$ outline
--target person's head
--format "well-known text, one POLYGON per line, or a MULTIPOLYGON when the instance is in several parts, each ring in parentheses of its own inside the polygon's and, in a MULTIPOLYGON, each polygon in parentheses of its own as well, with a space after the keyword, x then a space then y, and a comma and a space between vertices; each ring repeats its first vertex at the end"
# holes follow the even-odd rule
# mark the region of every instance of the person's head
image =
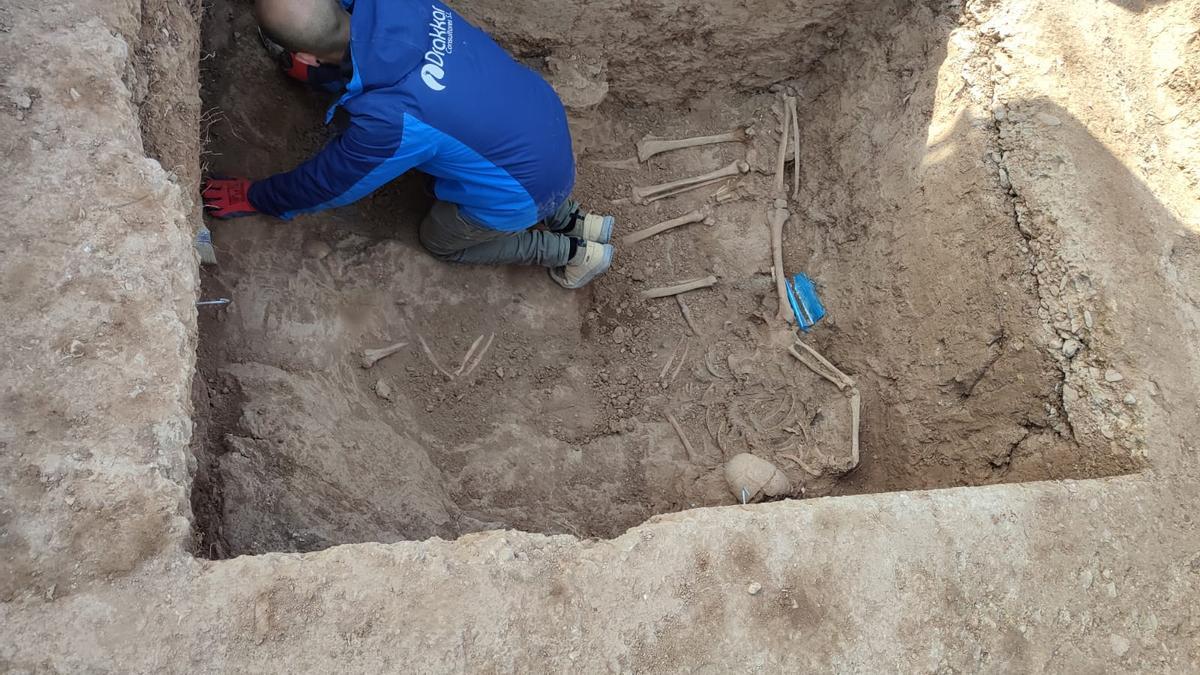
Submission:
POLYGON ((337 0, 255 0, 255 14, 262 29, 271 39, 296 54, 297 58, 312 65, 320 63, 341 63, 349 44, 350 30, 350 16, 340 5, 337 0))

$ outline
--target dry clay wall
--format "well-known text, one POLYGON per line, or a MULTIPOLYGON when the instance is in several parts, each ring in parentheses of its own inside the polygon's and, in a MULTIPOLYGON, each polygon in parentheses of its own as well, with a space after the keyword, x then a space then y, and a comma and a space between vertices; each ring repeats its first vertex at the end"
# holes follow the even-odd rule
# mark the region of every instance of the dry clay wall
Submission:
POLYGON ((127 574, 154 557, 182 555, 189 530, 187 441, 191 430, 189 388, 194 359, 197 262, 191 249, 197 108, 195 20, 185 16, 174 24, 159 25, 158 18, 184 6, 130 2, 61 3, 15 2, 0 7, 0 134, 5 178, 0 184, 0 301, 7 312, 0 328, 0 601, 52 598, 78 591, 90 582, 127 574), (165 142, 173 134, 194 149, 178 158, 182 174, 170 173, 148 156, 138 113, 156 107, 185 114, 153 116, 165 142))
POLYGON ((801 0, 785 3, 769 0, 726 2, 718 0, 656 0, 633 3, 611 0, 563 3, 552 0, 526 0, 515 3, 502 0, 469 0, 455 4, 467 17, 488 30, 520 57, 546 58, 550 70, 560 82, 578 90, 581 103, 596 103, 604 91, 626 103, 682 103, 724 90, 761 88, 797 75, 839 44, 848 27, 885 4, 855 0, 801 0))

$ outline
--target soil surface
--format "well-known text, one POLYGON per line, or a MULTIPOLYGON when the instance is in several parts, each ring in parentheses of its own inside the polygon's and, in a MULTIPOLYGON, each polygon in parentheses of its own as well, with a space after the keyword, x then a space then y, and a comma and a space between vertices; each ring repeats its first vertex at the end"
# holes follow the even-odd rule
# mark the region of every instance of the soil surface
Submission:
MULTIPOLYGON (((631 185, 710 168, 750 150, 733 146, 662 157, 646 166, 625 164, 640 133, 703 133, 761 120, 756 168, 770 165, 774 95, 752 88, 675 108, 628 109, 617 100, 656 85, 665 98, 724 79, 731 90, 759 66, 794 74, 804 110, 802 190, 787 231, 787 265, 816 277, 831 313, 809 340, 856 378, 866 400, 862 465, 827 488, 800 475, 769 443, 695 427, 698 409, 720 390, 726 410, 756 411, 759 382, 790 382, 776 372, 772 295, 762 285, 764 173, 747 178, 747 201, 718 207, 716 223, 622 248, 619 267, 587 293, 563 294, 531 270, 472 270, 431 263, 412 242, 421 189, 405 181, 357 207, 289 224, 250 220, 220 225, 223 261, 204 290, 236 299, 225 311, 197 310, 195 150, 200 114, 195 62, 216 67, 204 118, 214 123, 205 162, 258 176, 299 159, 327 134, 313 122, 322 103, 286 86, 246 47, 244 73, 211 49, 239 43, 232 23, 199 51, 198 2, 0 2, 0 206, 0 297, 8 311, 0 326, 0 671, 9 672, 890 672, 1200 672, 1200 455, 1195 432, 1200 423, 1200 1, 972 0, 879 7, 868 21, 806 14, 831 2, 467 0, 466 8, 506 7, 495 23, 532 57, 544 34, 570 28, 581 61, 636 44, 606 76, 588 66, 571 76, 573 113, 586 196, 621 215, 625 232, 692 206, 688 199, 644 209, 617 203, 631 185), (575 505, 607 489, 625 495, 629 521, 672 485, 626 457, 662 445, 684 467, 674 431, 653 415, 550 406, 554 386, 589 404, 620 390, 581 390, 568 368, 645 368, 656 379, 685 326, 669 303, 644 303, 622 294, 696 272, 679 261, 719 273, 719 286, 686 298, 702 334, 691 343, 723 375, 716 350, 761 350, 743 379, 720 378, 709 398, 688 402, 709 368, 698 362, 642 404, 670 404, 700 453, 727 439, 780 463, 810 494, 1102 473, 1145 461, 1146 470, 1116 477, 804 499, 663 513, 611 540, 495 529, 445 540, 362 543, 317 551, 203 560, 192 555, 197 520, 205 556, 463 531, 478 521, 602 528, 621 517, 609 503, 593 522, 575 505), (434 331, 431 351, 452 370, 480 333, 498 334, 471 382, 439 382, 424 352, 402 352, 364 372, 357 351, 434 331), (731 59, 801 23, 841 44, 814 61, 731 59), (573 459, 639 470, 546 489, 573 459), (451 420, 436 407, 471 400, 473 386, 493 395, 451 420), (667 77, 632 83, 619 73, 653 72, 660 62, 667 77), (238 92, 230 111, 215 106, 221 88, 238 92), (635 431, 605 430, 604 422, 632 417, 635 431), (514 468, 489 482, 479 477, 502 461, 514 468), (1011 453, 986 452, 989 428, 1011 453), (675 87, 675 75, 702 70, 705 78, 675 87), (191 392, 199 336, 203 376, 191 392), (381 404, 380 372, 396 399, 381 404), (681 61, 711 51, 721 62, 681 61), (712 261, 680 256, 691 245, 712 261), (238 113, 253 112, 257 138, 238 113)), ((562 59, 546 71, 557 79, 572 68, 562 59)))
MULTIPOLYGON (((946 38, 965 18, 924 8, 883 8, 867 38, 831 55, 808 74, 774 88, 695 99, 687 108, 631 107, 608 96, 602 80, 551 78, 570 91, 579 180, 576 196, 590 208, 618 217, 618 237, 697 208, 712 213, 713 223, 689 225, 618 250, 612 271, 583 291, 566 293, 537 269, 454 266, 436 262, 416 242, 416 228, 430 202, 421 176, 412 173, 354 206, 283 222, 260 217, 212 224, 221 264, 204 275, 204 296, 232 298, 227 309, 201 309, 195 452, 200 461, 193 497, 200 555, 216 557, 276 550, 313 550, 340 543, 454 536, 494 527, 610 538, 658 513, 736 502, 723 477, 723 462, 742 451, 757 454, 787 473, 795 497, 1116 474, 1136 467, 1128 452, 1077 442, 1062 406, 1063 375, 1041 307, 1034 259, 1013 219, 1011 196, 986 160, 996 141, 990 121, 932 120, 946 38), (785 234, 785 269, 813 276, 830 314, 806 339, 856 379, 863 397, 861 466, 851 460, 849 405, 842 394, 787 353, 794 334, 777 320, 767 221, 783 110, 779 90, 796 94, 800 105, 800 187, 785 234), (629 200, 631 188, 704 173, 737 160, 747 160, 752 171, 739 179, 640 207, 629 200), (647 134, 676 138, 740 128, 753 127, 752 141, 692 148, 637 163, 633 144, 647 134), (644 300, 639 291, 712 274, 717 286, 667 299, 644 300), (361 351, 401 342, 407 346, 369 369, 360 367, 361 351), (472 347, 486 345, 477 368, 457 375, 472 347), (938 125, 947 126, 944 145, 932 138, 938 125), (717 204, 718 189, 736 198, 717 204)), ((207 16, 203 64, 208 171, 256 178, 293 167, 337 132, 320 124, 329 100, 286 80, 266 57, 244 5, 217 1, 207 16)))

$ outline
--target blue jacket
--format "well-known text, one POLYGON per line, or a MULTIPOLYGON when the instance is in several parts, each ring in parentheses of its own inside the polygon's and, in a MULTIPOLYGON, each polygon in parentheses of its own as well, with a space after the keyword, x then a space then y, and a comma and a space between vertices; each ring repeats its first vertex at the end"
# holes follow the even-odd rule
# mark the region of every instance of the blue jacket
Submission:
POLYGON ((350 114, 350 126, 319 153, 293 170, 253 183, 248 199, 259 211, 286 219, 304 213, 341 206, 356 201, 414 167, 432 176, 437 198, 460 205, 461 212, 489 228, 505 231, 523 230, 551 214, 571 193, 574 182, 574 160, 565 111, 554 90, 536 73, 515 61, 488 36, 438 0, 341 0, 352 11, 350 49, 352 77, 340 99, 330 108, 327 123, 340 105, 350 114))

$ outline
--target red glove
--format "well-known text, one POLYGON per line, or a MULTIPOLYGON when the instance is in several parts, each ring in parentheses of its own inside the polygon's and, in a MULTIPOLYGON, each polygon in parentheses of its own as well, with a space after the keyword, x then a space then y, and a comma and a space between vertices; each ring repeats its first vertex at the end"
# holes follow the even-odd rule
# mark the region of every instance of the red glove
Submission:
POLYGON ((202 188, 202 196, 204 207, 211 216, 220 219, 226 219, 253 215, 259 212, 249 201, 248 192, 252 182, 246 179, 236 178, 229 179, 217 177, 210 177, 204 181, 202 188))

